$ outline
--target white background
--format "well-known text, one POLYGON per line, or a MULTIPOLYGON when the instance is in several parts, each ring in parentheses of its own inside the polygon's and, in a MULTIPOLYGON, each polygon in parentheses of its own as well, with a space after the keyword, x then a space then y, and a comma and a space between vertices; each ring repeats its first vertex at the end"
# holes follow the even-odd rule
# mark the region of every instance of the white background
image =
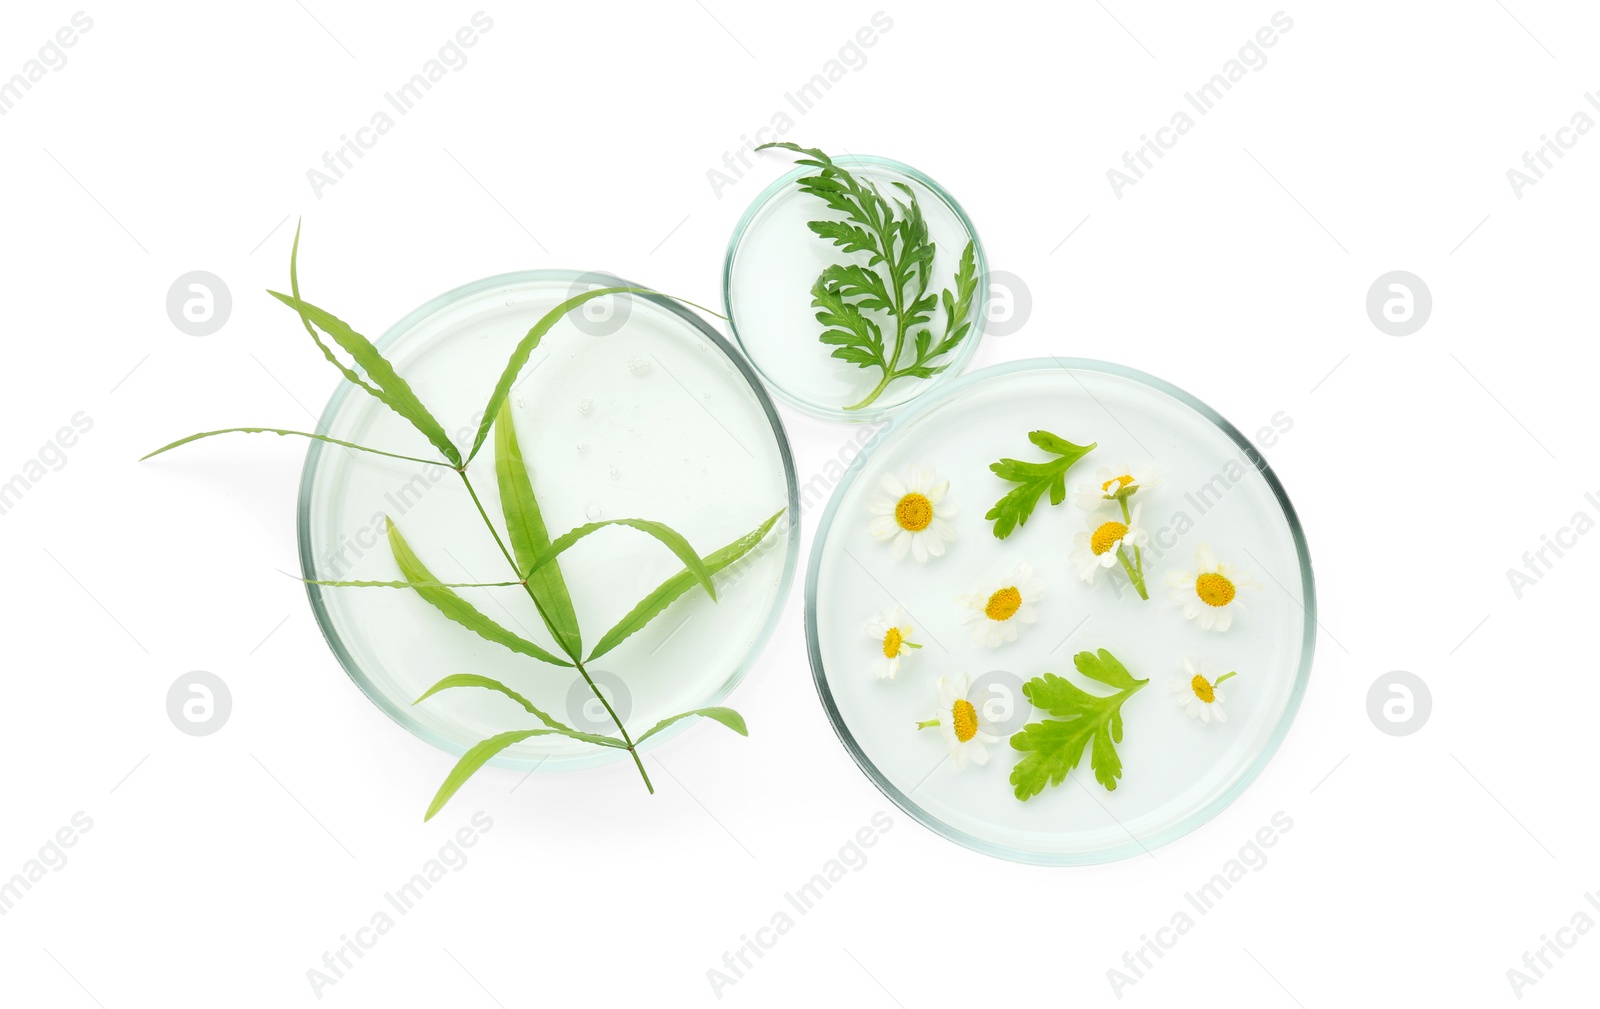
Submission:
MULTIPOLYGON (((542 266, 611 270, 706 303, 717 300, 723 245, 743 207, 789 160, 769 157, 717 194, 706 176, 881 9, 873 3, 738 4, 730 0, 487 8, 493 30, 337 184, 315 196, 305 174, 471 19, 477 5, 266 0, 252 5, 123 4, 87 10, 94 27, 1 118, 5 301, 0 480, 20 471, 79 410, 94 426, 0 521, 6 596, 0 877, 19 870, 79 810, 94 820, 69 857, 0 919, 0 998, 15 1005, 297 1005, 317 1002, 306 974, 479 809, 494 819, 463 870, 449 876, 321 998, 346 1005, 696 1005, 717 1002, 707 974, 882 809, 892 829, 720 999, 730 1005, 1118 1004, 1108 974, 1280 810, 1294 821, 1263 867, 1236 887, 1119 1000, 1131 1005, 1511 1004, 1507 970, 1584 908, 1595 887, 1593 590, 1600 537, 1583 538, 1517 599, 1505 574, 1600 492, 1592 444, 1592 241, 1600 135, 1588 134, 1519 200, 1505 173, 1586 105, 1598 19, 1585 5, 1532 1, 1287 7, 1294 28, 1141 182, 1115 196, 1105 174, 1272 19, 1273 4, 1000 3, 882 7, 893 24, 786 139, 907 161, 951 188, 974 218, 993 266, 1027 285, 1033 309, 1017 333, 984 341, 975 365, 1051 353, 1110 358, 1178 382, 1250 431, 1282 409, 1296 422, 1269 457, 1300 509, 1316 564, 1323 631, 1306 704, 1280 753, 1244 797, 1206 827, 1146 858, 1077 871, 1017 867, 952 846, 895 811, 854 767, 823 718, 804 660, 798 585, 765 660, 731 699, 753 726, 748 741, 702 726, 660 751, 653 799, 626 765, 566 776, 481 775, 430 825, 419 814, 450 763, 369 705, 328 654, 290 570, 301 444, 238 438, 141 466, 138 455, 184 432, 243 423, 308 425, 336 377, 265 288, 284 284, 293 217, 305 215, 304 275, 359 327, 375 333, 430 295, 490 273, 542 266), (164 710, 171 681, 192 669, 212 670, 232 687, 233 717, 212 737, 179 734, 164 710), (1417 273, 1433 291, 1433 315, 1413 336, 1385 336, 1366 317, 1366 289, 1393 268, 1417 273), (1395 668, 1416 672, 1432 689, 1433 717, 1409 737, 1383 735, 1367 717, 1367 688, 1395 668), (214 336, 179 333, 163 304, 174 278, 200 268, 227 281, 234 314, 214 336)), ((0 77, 18 71, 78 8, 34 2, 0 14, 0 77)), ((1530 1004, 1573 1005, 1600 980, 1600 937, 1589 933, 1522 996, 1530 1004)), ((854 432, 787 413, 802 481, 818 473, 854 432)))

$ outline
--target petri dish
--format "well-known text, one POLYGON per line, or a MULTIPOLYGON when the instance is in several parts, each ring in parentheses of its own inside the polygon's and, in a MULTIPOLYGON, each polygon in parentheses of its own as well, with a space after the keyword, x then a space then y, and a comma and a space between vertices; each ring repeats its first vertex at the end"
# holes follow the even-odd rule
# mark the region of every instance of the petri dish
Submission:
POLYGON ((806 585, 806 629, 811 667, 823 705, 842 743, 866 775, 910 816, 956 843, 1002 858, 1035 864, 1084 865, 1142 854, 1196 829, 1230 803, 1254 780, 1287 733, 1307 686, 1315 640, 1315 594, 1306 540, 1283 488, 1251 440, 1199 400, 1160 379, 1110 363, 1050 358, 980 369, 908 409, 855 460, 829 502, 814 543, 806 585), (1012 732, 1050 713, 1033 709, 1020 686, 1049 671, 1094 694, 1112 691, 1074 671, 1074 654, 1106 648, 1148 685, 1123 702, 1122 778, 1111 792, 1096 782, 1088 753, 1060 784, 1019 802, 1008 778, 1022 753, 1008 745, 1012 732), (1075 534, 1090 528, 1074 492, 1103 466, 1157 467, 1163 478, 1137 492, 1149 600, 1139 599, 1125 575, 1086 585, 1071 559, 1075 534), (920 564, 869 533, 873 497, 888 496, 879 481, 913 466, 931 469, 948 482, 955 537, 942 556, 920 564), (1026 523, 1000 541, 984 515, 1012 486, 988 470, 1000 457, 1047 461, 1026 435, 1037 428, 1095 449, 1068 470, 1066 500, 1055 506, 1046 494, 1026 523), (1170 596, 1167 573, 1195 569, 1195 549, 1202 544, 1249 577, 1237 579, 1244 608, 1225 632, 1201 629, 1170 596), (998 648, 976 638, 959 597, 981 586, 1001 584, 1025 561, 1039 580, 1035 622, 998 648), (998 737, 986 765, 957 768, 939 731, 914 728, 938 709, 935 679, 969 675, 979 724, 998 737), (870 619, 899 605, 923 647, 907 654, 895 679, 876 680, 871 668, 882 646, 864 631, 870 619), (1226 722, 1190 718, 1173 683, 1185 683, 1184 657, 1238 675, 1221 686, 1226 722))
MULTIPOLYGON (((717 332, 686 308, 660 296, 626 295, 594 299, 561 319, 534 350, 510 395, 521 449, 550 535, 599 519, 648 517, 674 527, 703 555, 748 534, 776 512, 786 512, 757 548, 717 576, 718 602, 699 590, 684 595, 639 632, 591 666, 591 672, 634 736, 670 715, 720 702, 755 664, 773 629, 797 566, 798 545, 786 517, 799 512, 793 463, 778 412, 743 360, 717 332)), ((499 679, 554 716, 581 730, 614 735, 616 727, 575 671, 514 654, 451 622, 411 590, 307 586, 311 606, 333 653, 376 706, 416 735, 453 754, 499 732, 538 725, 515 703, 492 691, 453 688, 412 706, 422 692, 447 674, 477 673, 499 679)), ((384 523, 391 518, 435 577, 450 582, 499 582, 514 577, 453 468, 390 459, 313 441, 304 465, 297 516, 303 577, 322 580, 398 579, 384 523)), ((377 344, 464 451, 514 345, 546 311, 584 289, 624 284, 612 276, 541 269, 490 277, 438 296, 397 322, 377 344)), ((643 597, 683 567, 658 541, 623 526, 593 533, 561 557, 585 643, 594 643, 643 597)), ((412 427, 370 396, 342 382, 324 409, 317 430, 344 440, 426 459, 437 454, 412 427)), ((503 752, 492 763, 526 770, 588 767, 627 755, 552 735, 534 737, 503 752)), ((523 590, 511 588, 457 590, 474 606, 504 627, 559 654, 523 590)), ((473 484, 503 536, 491 438, 468 469, 473 484)), ((648 741, 647 747, 700 719, 687 719, 648 741)))
MULTIPOLYGON (((973 326, 960 345, 938 361, 949 366, 930 379, 902 378, 890 384, 870 407, 847 410, 870 393, 883 374, 876 368, 862 368, 831 356, 833 349, 818 340, 824 328, 816 319, 810 290, 824 268, 838 262, 868 263, 866 253, 848 254, 809 230, 808 221, 845 219, 799 188, 795 181, 816 170, 800 167, 769 185, 746 210, 732 236, 724 264, 724 309, 733 337, 767 386, 783 401, 808 414, 826 420, 860 422, 881 420, 915 399, 945 385, 960 374, 977 348, 988 313, 988 271, 983 249, 971 220, 952 196, 924 173, 891 159, 867 155, 834 157, 833 161, 860 179, 871 181, 886 198, 903 198, 895 184, 909 186, 916 194, 936 250, 931 272, 930 293, 935 295, 952 284, 966 243, 973 242, 977 292, 969 316, 973 326)), ((942 309, 933 314, 935 340, 944 334, 942 309)), ((907 364, 913 352, 909 338, 900 363, 907 364)), ((893 323, 886 323, 885 340, 893 344, 893 323)))

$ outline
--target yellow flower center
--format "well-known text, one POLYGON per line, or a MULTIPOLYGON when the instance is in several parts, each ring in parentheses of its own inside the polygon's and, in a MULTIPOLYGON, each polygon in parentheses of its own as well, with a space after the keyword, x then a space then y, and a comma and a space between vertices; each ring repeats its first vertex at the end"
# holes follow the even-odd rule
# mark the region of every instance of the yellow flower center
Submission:
POLYGON ((999 589, 991 595, 985 607, 985 613, 988 618, 995 621, 1006 621, 1015 615, 1022 604, 1022 598, 1019 589, 1013 586, 999 589))
POLYGON ((891 627, 884 636, 882 648, 885 658, 895 658, 901 653, 904 638, 899 628, 891 627))
POLYGON ((952 706, 952 720, 954 730, 957 740, 964 743, 971 740, 977 731, 978 725, 976 712, 974 706, 968 701, 964 699, 957 699, 952 706))
POLYGON ((1096 555, 1103 555, 1112 549, 1128 532, 1127 526, 1122 523, 1114 521, 1110 521, 1103 524, 1094 531, 1091 538, 1091 550, 1096 555))
POLYGON ((933 505, 929 498, 922 494, 913 492, 907 494, 900 499, 895 508, 896 521, 902 528, 912 532, 922 531, 929 526, 933 518, 933 505))
POLYGON ((1228 605, 1235 597, 1236 589, 1232 581, 1218 573, 1202 573, 1196 578, 1196 592, 1201 601, 1213 607, 1222 607, 1228 605))
POLYGON ((1119 491, 1125 487, 1131 487, 1134 483, 1134 478, 1128 474, 1123 474, 1105 482, 1102 486, 1103 492, 1107 495, 1112 495, 1119 491))
POLYGON ((1198 698, 1206 703, 1213 703, 1215 699, 1214 686, 1201 675, 1196 674, 1191 681, 1191 689, 1198 698))

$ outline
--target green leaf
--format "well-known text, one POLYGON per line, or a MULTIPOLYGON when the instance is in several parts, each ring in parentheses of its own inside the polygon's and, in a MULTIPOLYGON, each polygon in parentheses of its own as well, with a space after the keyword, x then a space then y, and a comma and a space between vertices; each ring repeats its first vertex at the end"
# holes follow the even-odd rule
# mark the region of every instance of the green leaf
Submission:
POLYGON ((993 532, 996 538, 1004 539, 1019 526, 1025 524, 1044 492, 1049 489, 1052 505, 1059 505, 1066 498, 1065 475, 1070 467, 1095 447, 1096 442, 1082 447, 1042 430, 1029 433, 1029 440, 1039 448, 1057 455, 1057 459, 1045 463, 1027 462, 1004 457, 989 468, 1003 480, 1019 484, 995 504, 984 517, 994 522, 993 532))
POLYGON ((559 564, 554 560, 534 571, 535 563, 541 554, 551 546, 548 534, 517 439, 509 399, 503 402, 495 424, 495 456, 498 487, 509 536, 519 571, 531 572, 527 584, 538 604, 538 609, 550 632, 565 653, 574 658, 583 653, 578 619, 559 564))
POLYGON ((514 581, 483 583, 454 583, 433 581, 337 580, 299 579, 307 584, 329 587, 376 587, 402 589, 433 588, 484 588, 522 586, 521 581, 514 581))
POLYGON ((662 720, 637 738, 636 745, 640 743, 669 726, 687 717, 700 716, 715 720, 743 736, 748 736, 747 727, 741 715, 733 709, 725 707, 708 707, 678 714, 662 720))
MULTIPOLYGON (((615 648, 624 640, 641 629, 662 612, 675 600, 696 584, 696 575, 686 568, 664 582, 642 600, 597 642, 587 661, 592 661, 615 648)), ((753 531, 704 557, 703 564, 706 571, 713 575, 729 567, 747 554, 761 542, 787 509, 778 511, 753 531)))
POLYGON ((297 311, 305 327, 329 361, 335 364, 346 378, 388 406, 414 426, 456 467, 462 464, 461 456, 439 423, 415 395, 411 388, 367 338, 333 315, 300 299, 297 271, 297 259, 300 230, 298 225, 291 255, 291 296, 269 290, 271 295, 297 311), (317 334, 318 328, 348 353, 370 380, 371 385, 339 361, 317 334))
POLYGON ((487 403, 479 429, 467 457, 468 462, 474 458, 484 443, 517 377, 542 339, 568 312, 596 298, 612 294, 625 293, 649 294, 654 292, 644 288, 617 286, 600 288, 582 293, 560 303, 542 316, 519 342, 513 352, 487 403))
POLYGON ((1084 676, 1118 688, 1115 694, 1104 696, 1089 693, 1060 676, 1049 672, 1024 684, 1023 693, 1033 705, 1055 717, 1029 723, 1010 738, 1011 747, 1025 754, 1014 767, 1009 777, 1017 799, 1025 801, 1043 791, 1046 785, 1059 786, 1088 750, 1095 779, 1108 791, 1114 791, 1124 769, 1114 745, 1122 741, 1123 728, 1121 709, 1124 702, 1149 682, 1134 678, 1107 650, 1081 652, 1074 657, 1074 665, 1084 676))
POLYGON ((564 533, 546 548, 532 563, 527 573, 530 577, 552 564, 559 555, 590 534, 609 526, 625 526, 647 533, 664 544, 685 563, 686 569, 702 585, 714 601, 716 596, 710 570, 683 536, 662 523, 643 519, 626 518, 592 522, 564 533))
POLYGON ((1123 664, 1105 649, 1100 649, 1097 653, 1083 652, 1077 654, 1074 660, 1076 668, 1082 674, 1121 691, 1135 689, 1146 681, 1138 680, 1130 674, 1123 664))
POLYGON ((240 427, 196 433, 168 444, 141 457, 141 462, 181 446, 201 439, 229 433, 266 433, 284 436, 294 436, 303 437, 383 456, 431 465, 441 465, 439 461, 398 454, 372 448, 314 433, 283 429, 250 427, 240 427))
POLYGON ((552 729, 513 730, 499 734, 479 742, 464 753, 441 785, 425 813, 424 822, 431 820, 448 802, 466 781, 491 759, 507 748, 531 737, 555 733, 552 729))
POLYGON ((870 179, 859 180, 821 151, 784 141, 761 145, 757 150, 778 147, 802 155, 797 163, 819 170, 796 181, 798 188, 847 220, 808 221, 808 228, 846 254, 868 254, 867 263, 844 262, 830 265, 822 272, 812 290, 816 319, 825 326, 819 340, 836 348, 830 356, 864 369, 877 368, 884 373, 880 383, 860 402, 843 409, 861 409, 873 403, 891 383, 900 378, 928 379, 946 370, 952 362, 940 360, 959 345, 972 330, 971 315, 977 284, 974 242, 968 241, 954 279, 955 293, 946 288, 941 296, 929 293, 930 276, 937 251, 913 187, 896 181, 892 186, 906 198, 887 202, 870 179), (946 310, 945 335, 935 343, 931 331, 915 331, 929 322, 942 302, 946 310), (867 312, 876 312, 895 320, 892 344, 867 312), (914 359, 903 367, 901 359, 909 340, 914 342, 914 359))
POLYGON ((578 731, 556 720, 535 706, 523 696, 499 681, 477 674, 454 674, 441 680, 426 691, 413 702, 413 707, 441 690, 464 687, 477 687, 500 692, 517 703, 551 729, 562 735, 599 745, 626 749, 626 744, 620 739, 578 731))
POLYGON ((388 536, 391 550, 402 574, 419 595, 450 619, 488 640, 511 650, 554 665, 571 667, 572 663, 559 658, 538 645, 511 632, 488 618, 433 576, 411 549, 394 523, 386 517, 388 536))

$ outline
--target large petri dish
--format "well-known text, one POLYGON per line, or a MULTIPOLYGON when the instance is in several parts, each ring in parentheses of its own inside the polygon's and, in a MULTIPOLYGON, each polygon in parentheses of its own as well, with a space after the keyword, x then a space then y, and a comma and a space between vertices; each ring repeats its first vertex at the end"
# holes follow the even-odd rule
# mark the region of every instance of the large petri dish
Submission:
MULTIPOLYGON (((909 402, 947 384, 962 372, 980 341, 988 310, 988 268, 974 225, 952 195, 919 170, 887 158, 853 154, 832 159, 859 179, 875 184, 886 199, 904 199, 898 184, 914 190, 936 248, 929 290, 935 295, 952 284, 966 243, 974 244, 977 293, 968 317, 973 326, 960 345, 938 361, 949 368, 930 379, 904 378, 895 381, 867 408, 847 410, 871 391, 883 374, 877 369, 864 369, 831 356, 833 349, 818 340, 825 327, 816 321, 810 290, 825 266, 847 261, 867 265, 866 253, 848 254, 809 230, 808 221, 845 219, 796 186, 796 181, 816 170, 802 167, 784 175, 759 194, 742 217, 731 238, 724 265, 724 306, 732 335, 769 388, 785 402, 810 415, 828 420, 857 422, 881 420, 909 402)), ((934 338, 943 336, 942 309, 934 313, 934 338)), ((910 339, 900 363, 907 363, 912 354, 910 339)), ((885 337, 892 344, 893 328, 886 328, 885 337)))
POLYGON ((953 841, 997 857, 1037 864, 1090 864, 1141 854, 1194 830, 1230 803, 1257 776, 1288 731, 1308 682, 1315 636, 1313 575, 1305 540, 1287 495, 1251 440, 1196 398, 1157 378, 1110 363, 1043 358, 982 369, 908 409, 853 464, 829 503, 815 541, 806 585, 806 629, 814 682, 839 738, 867 776, 909 815, 953 841), (1007 777, 1019 757, 1008 737, 1025 722, 1050 716, 1021 697, 1021 683, 1051 671, 1094 693, 1110 692, 1072 669, 1074 653, 1104 648, 1150 684, 1123 703, 1122 778, 1114 792, 1097 784, 1087 754, 1064 781, 1024 802, 1015 797, 1007 777), (1158 467, 1164 478, 1134 495, 1152 543, 1145 550, 1146 602, 1123 580, 1085 585, 1071 559, 1074 534, 1089 528, 1073 493, 1103 466, 1158 467), (931 468, 949 482, 956 538, 941 558, 895 561, 890 546, 869 534, 870 507, 885 475, 901 475, 909 465, 931 468), (1011 487, 988 470, 1001 457, 1043 461, 1050 458, 1026 439, 1037 428, 1096 448, 1067 472, 1067 500, 1053 507, 1045 496, 1029 520, 1003 541, 995 538, 984 513, 1011 487), (1202 629, 1170 599, 1167 572, 1194 568, 1194 550, 1203 543, 1258 583, 1238 590, 1248 606, 1225 633, 1202 629), (974 639, 956 597, 985 584, 1003 584, 1019 562, 1030 563, 1042 583, 1037 622, 997 648, 974 639), (970 675, 974 692, 967 697, 999 737, 987 765, 956 768, 938 731, 913 728, 936 713, 935 677, 970 675), (1223 684, 1226 722, 1191 720, 1174 689, 1184 656, 1239 675, 1223 684), (863 631, 876 614, 898 604, 924 647, 906 657, 895 680, 877 680, 870 670, 881 646, 863 631))
MULTIPOLYGON (((720 702, 755 664, 776 622, 795 570, 799 547, 786 518, 798 512, 793 463, 780 417, 740 356, 699 317, 666 297, 628 295, 597 298, 562 318, 534 350, 510 396, 521 448, 551 536, 594 520, 631 517, 659 520, 682 533, 702 556, 747 534, 779 510, 786 513, 757 548, 717 577, 718 602, 697 588, 590 668, 634 737, 666 716, 720 702)), ((575 672, 512 653, 448 620, 411 590, 308 586, 309 602, 332 650, 349 675, 377 706, 419 737, 454 754, 500 731, 537 726, 519 706, 491 691, 454 688, 412 705, 427 687, 452 673, 477 673, 499 679, 557 718, 586 731, 616 735, 611 719, 575 672)), ((435 577, 450 582, 494 582, 513 577, 456 472, 313 442, 303 467, 298 523, 303 576, 320 580, 392 580, 399 576, 384 535, 391 518, 435 577)), ((624 282, 591 272, 540 270, 491 277, 445 293, 398 321, 377 344, 464 451, 514 345, 545 312, 578 292, 624 282)), ((623 526, 595 532, 561 557, 585 643, 592 644, 639 600, 683 566, 658 542, 623 526)), ((414 429, 374 399, 344 382, 326 405, 317 429, 335 438, 423 458, 437 455, 414 429)), ((627 755, 552 735, 532 738, 503 752, 493 764, 523 769, 580 769, 627 755)), ((525 592, 512 588, 457 590, 484 614, 514 632, 557 652, 525 592)), ((492 438, 468 469, 475 488, 501 532, 492 438)))

